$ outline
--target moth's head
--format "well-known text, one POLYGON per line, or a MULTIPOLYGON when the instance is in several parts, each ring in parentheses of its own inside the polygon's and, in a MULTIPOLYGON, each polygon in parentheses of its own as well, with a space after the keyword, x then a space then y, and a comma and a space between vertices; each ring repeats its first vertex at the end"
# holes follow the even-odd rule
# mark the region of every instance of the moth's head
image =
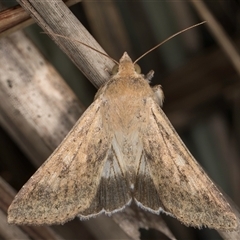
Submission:
POLYGON ((112 73, 113 75, 118 74, 124 75, 135 74, 140 74, 141 72, 141 70, 138 64, 133 63, 131 59, 127 53, 128 52, 124 52, 124 53, 119 62, 119 64, 114 66, 112 70, 112 73))

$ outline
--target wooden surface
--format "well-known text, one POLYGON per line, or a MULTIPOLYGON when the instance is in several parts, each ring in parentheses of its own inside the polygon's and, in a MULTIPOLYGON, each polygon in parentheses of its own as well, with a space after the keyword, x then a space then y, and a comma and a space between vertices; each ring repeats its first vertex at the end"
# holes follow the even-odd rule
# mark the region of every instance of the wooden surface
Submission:
MULTIPOLYGON (((0 37, 3 37, 8 35, 16 31, 24 28, 34 23, 34 19, 30 17, 30 16, 27 11, 20 6, 21 5, 17 5, 12 7, 11 7, 4 10, 5 11, 0 12, 0 37)), ((71 6, 75 4, 81 0, 66 0, 64 1, 67 6, 71 6)))
POLYGON ((51 36, 51 33, 59 34, 63 36, 83 42, 96 49, 102 52, 105 52, 100 46, 84 27, 61 0, 57 0, 45 2, 46 1, 40 2, 20 0, 19 2, 26 10, 30 11, 30 14, 44 30, 44 32, 49 33, 51 38, 53 38, 59 46, 68 56, 88 79, 94 85, 99 88, 109 77, 109 75, 106 70, 106 68, 111 69, 114 64, 111 60, 101 55, 94 51, 91 51, 86 47, 74 41, 60 38, 59 37, 51 36))

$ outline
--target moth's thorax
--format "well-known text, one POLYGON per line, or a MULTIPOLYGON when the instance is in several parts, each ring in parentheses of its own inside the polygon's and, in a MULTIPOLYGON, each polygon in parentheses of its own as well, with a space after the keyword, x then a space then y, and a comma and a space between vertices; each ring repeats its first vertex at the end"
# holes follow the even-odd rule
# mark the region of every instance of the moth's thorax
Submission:
POLYGON ((144 79, 143 75, 136 72, 135 69, 134 64, 131 59, 126 52, 125 52, 120 60, 119 65, 119 69, 117 74, 111 77, 111 78, 106 85, 105 89, 104 90, 104 95, 108 97, 112 100, 117 99, 119 99, 124 100, 120 98, 123 97, 128 98, 127 102, 131 103, 133 101, 138 101, 142 100, 139 98, 145 98, 151 96, 152 96, 153 92, 149 85, 148 80, 144 79))
POLYGON ((141 119, 148 116, 144 116, 140 113, 145 109, 146 100, 153 97, 154 93, 149 85, 148 81, 140 74, 135 71, 133 62, 125 52, 123 56, 120 60, 118 73, 112 77, 102 89, 101 95, 106 103, 106 107, 102 110, 104 111, 103 116, 107 119, 111 119, 111 126, 108 126, 109 129, 114 132, 119 131, 126 135, 128 135, 135 131, 138 131, 138 128, 143 120, 145 119, 141 119))
POLYGON ((120 130, 128 133, 134 130, 141 121, 141 113, 145 107, 147 99, 153 96, 153 92, 148 83, 142 76, 138 74, 137 76, 114 77, 108 85, 106 90, 103 96, 106 101, 107 108, 105 108, 106 114, 102 116, 109 116, 111 119, 111 124, 114 131, 120 130))

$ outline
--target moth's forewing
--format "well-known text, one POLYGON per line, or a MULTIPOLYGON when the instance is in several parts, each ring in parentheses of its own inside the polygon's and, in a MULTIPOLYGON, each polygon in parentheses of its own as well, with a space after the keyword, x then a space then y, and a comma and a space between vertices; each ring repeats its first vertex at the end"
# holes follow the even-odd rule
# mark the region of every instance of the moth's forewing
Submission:
POLYGON ((19 224, 60 224, 72 219, 80 213, 88 209, 96 195, 101 176, 102 171, 110 145, 110 134, 107 132, 103 133, 102 119, 100 114, 101 104, 101 100, 97 99, 86 111, 63 141, 50 157, 37 171, 23 187, 17 195, 8 210, 8 222, 19 224))
POLYGON ((152 178, 160 199, 163 206, 163 210, 170 213, 183 223, 188 226, 200 227, 205 226, 212 228, 225 230, 236 229, 237 225, 237 220, 230 206, 221 193, 209 178, 190 153, 163 112, 153 99, 149 99, 147 104, 151 111, 148 123, 145 130, 142 134, 143 144, 145 156, 145 160, 150 170, 150 174, 152 178))

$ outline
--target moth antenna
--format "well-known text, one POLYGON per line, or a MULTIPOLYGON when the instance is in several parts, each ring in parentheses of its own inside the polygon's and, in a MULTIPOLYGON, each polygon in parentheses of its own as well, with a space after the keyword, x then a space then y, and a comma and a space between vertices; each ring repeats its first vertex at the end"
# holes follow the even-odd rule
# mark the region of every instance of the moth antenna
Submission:
POLYGON ((134 65, 136 63, 142 58, 146 55, 151 52, 157 48, 162 45, 169 40, 175 37, 180 34, 189 30, 205 23, 207 22, 205 21, 199 23, 184 29, 174 34, 166 39, 162 42, 157 45, 146 52, 134 61, 134 65))
POLYGON ((119 64, 116 60, 112 58, 108 55, 96 49, 85 43, 78 40, 69 38, 59 34, 54 33, 50 33, 42 32, 44 34, 55 36, 66 39, 72 41, 79 43, 99 53, 110 59, 117 65, 119 65, 119 64))

